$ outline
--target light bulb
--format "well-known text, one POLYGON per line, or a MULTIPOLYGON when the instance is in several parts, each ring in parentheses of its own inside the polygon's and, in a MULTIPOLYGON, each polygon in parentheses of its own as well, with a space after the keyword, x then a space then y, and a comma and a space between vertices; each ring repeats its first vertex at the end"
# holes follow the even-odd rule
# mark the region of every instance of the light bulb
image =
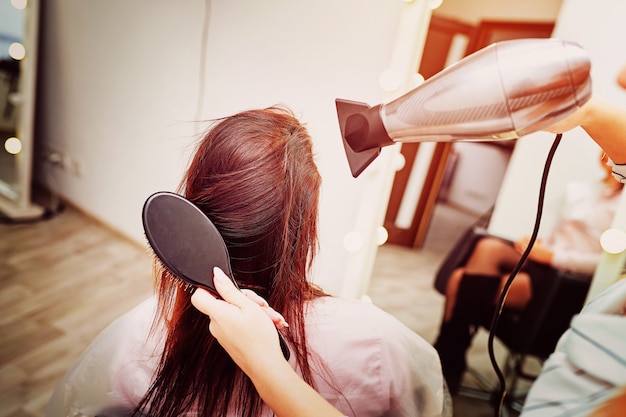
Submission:
POLYGON ((423 75, 419 73, 414 73, 411 78, 412 88, 416 88, 417 87, 425 82, 425 79, 423 75))
POLYGON ((363 239, 362 234, 356 231, 352 231, 347 233, 344 237, 343 242, 344 247, 347 251, 351 253, 355 253, 359 251, 363 246, 363 239))
POLYGON ((431 10, 434 10, 438 8, 442 5, 443 1, 444 0, 431 0, 429 6, 431 10))
POLYGON ((406 163, 406 159, 403 154, 399 153, 398 153, 393 156, 393 168, 396 172, 402 170, 404 167, 406 163))
POLYGON ((25 55, 25 48, 21 43, 15 42, 9 46, 8 51, 9 55, 14 59, 16 60, 20 60, 24 59, 25 55))
POLYGON ((20 140, 18 138, 14 137, 9 137, 5 142, 4 146, 6 151, 11 154, 15 155, 21 152, 22 148, 22 144, 20 140))
POLYGON ((379 79, 379 84, 383 91, 388 92, 392 92, 397 90, 400 86, 400 77, 397 71, 393 69, 387 69, 380 74, 379 79))
POLYGON ((600 243, 604 251, 605 251, 611 254, 618 254, 623 252, 626 248, 626 232, 620 229, 615 228, 611 228, 603 232, 600 238, 600 243))
POLYGON ((27 4, 27 0, 11 0, 11 3, 13 7, 19 10, 22 10, 26 8, 27 4))
POLYGON ((389 235, 387 229, 383 226, 379 226, 376 231, 376 242, 379 246, 384 244, 387 240, 389 235))

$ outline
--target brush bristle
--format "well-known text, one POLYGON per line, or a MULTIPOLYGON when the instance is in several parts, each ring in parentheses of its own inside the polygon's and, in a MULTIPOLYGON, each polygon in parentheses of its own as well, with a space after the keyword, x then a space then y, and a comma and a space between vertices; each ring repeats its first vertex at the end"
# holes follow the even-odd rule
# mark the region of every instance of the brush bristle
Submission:
POLYGON ((158 264, 161 269, 165 269, 169 272, 167 275, 170 279, 174 281, 176 285, 184 291, 189 292, 191 296, 195 291, 197 287, 194 285, 188 283, 183 280, 170 271, 163 263, 156 254, 147 240, 148 245, 147 246, 147 251, 151 254, 158 264))
POLYGON ((191 284, 185 282, 181 279, 177 277, 172 275, 172 276, 179 288, 186 292, 190 292, 189 293, 191 296, 195 291, 197 287, 191 284))

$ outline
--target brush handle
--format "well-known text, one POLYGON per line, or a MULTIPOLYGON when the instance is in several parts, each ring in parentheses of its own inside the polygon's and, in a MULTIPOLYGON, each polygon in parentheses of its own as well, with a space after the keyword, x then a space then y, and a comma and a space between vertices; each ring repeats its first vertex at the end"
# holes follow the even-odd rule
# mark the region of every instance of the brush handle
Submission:
MULTIPOLYGON (((204 289, 211 293, 213 296, 219 299, 223 299, 220 295, 214 288, 210 288, 204 285, 193 284, 182 279, 177 277, 182 285, 184 290, 186 291, 190 288, 192 288, 191 293, 197 288, 199 287, 204 289)), ((278 335, 280 347, 284 357, 288 361, 290 358, 290 351, 288 346, 280 330, 276 329, 278 335)), ((231 277, 229 277, 235 286, 239 288, 235 280, 231 277)))
POLYGON ((290 359, 290 351, 288 346, 285 340, 279 330, 277 328, 277 334, 278 332, 280 346, 282 351, 283 355, 287 361, 290 359))

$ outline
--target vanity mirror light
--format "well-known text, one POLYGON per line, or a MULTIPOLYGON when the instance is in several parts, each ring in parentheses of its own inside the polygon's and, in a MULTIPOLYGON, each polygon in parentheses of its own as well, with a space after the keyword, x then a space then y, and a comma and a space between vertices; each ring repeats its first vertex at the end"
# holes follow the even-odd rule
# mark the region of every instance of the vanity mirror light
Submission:
POLYGON ((31 202, 31 189, 34 117, 37 56, 37 43, 39 8, 38 0, 0 0, 0 212, 8 219, 17 221, 40 217, 44 210, 31 202))

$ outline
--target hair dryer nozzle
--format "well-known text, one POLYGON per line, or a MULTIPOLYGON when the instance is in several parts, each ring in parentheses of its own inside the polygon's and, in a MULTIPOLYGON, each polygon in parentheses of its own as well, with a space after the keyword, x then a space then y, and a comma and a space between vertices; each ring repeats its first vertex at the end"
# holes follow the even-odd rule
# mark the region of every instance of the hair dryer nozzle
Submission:
POLYGON ((395 143, 389 136, 386 131, 380 116, 380 106, 371 107, 365 103, 336 99, 336 105, 342 138, 347 158, 353 177, 357 177, 380 153, 382 146, 390 145, 395 143))

